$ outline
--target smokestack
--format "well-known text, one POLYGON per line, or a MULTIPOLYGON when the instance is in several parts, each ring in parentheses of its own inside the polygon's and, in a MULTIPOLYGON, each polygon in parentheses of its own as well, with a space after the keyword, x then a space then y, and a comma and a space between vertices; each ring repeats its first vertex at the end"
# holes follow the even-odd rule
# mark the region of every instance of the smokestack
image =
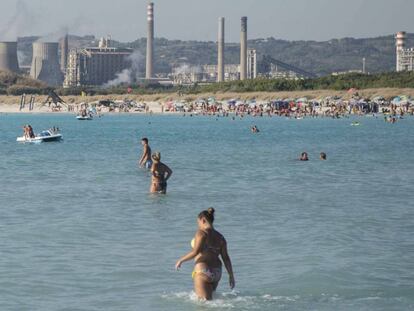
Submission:
POLYGON ((406 32, 402 32, 404 31, 397 33, 395 39, 396 37, 396 70, 397 72, 405 70, 404 69, 400 60, 400 53, 404 50, 405 46, 406 36, 406 32))
POLYGON ((241 47, 240 54, 240 80, 245 80, 247 77, 247 17, 242 17, 241 20, 241 44, 240 49, 241 47))
POLYGON ((43 81, 50 85, 54 86, 61 85, 63 80, 62 72, 61 72, 58 59, 58 42, 33 42, 33 55, 31 68, 30 72, 30 76, 35 79, 43 81))
POLYGON ((0 42, 0 70, 6 70, 14 72, 18 73, 19 69, 17 55, 17 42, 0 42))
POLYGON ((60 61, 61 71, 64 73, 66 73, 67 64, 68 56, 68 35, 67 33, 61 41, 61 63, 60 61))
POLYGON ((224 56, 225 36, 225 18, 220 16, 219 21, 218 44, 218 69, 217 82, 223 82, 224 80, 224 67, 225 69, 224 60, 224 56))
POLYGON ((153 44, 154 38, 154 2, 153 4, 152 2, 148 4, 147 11, 148 32, 147 39, 146 65, 146 79, 151 79, 153 76, 153 54, 154 56, 153 48, 154 42, 153 44))

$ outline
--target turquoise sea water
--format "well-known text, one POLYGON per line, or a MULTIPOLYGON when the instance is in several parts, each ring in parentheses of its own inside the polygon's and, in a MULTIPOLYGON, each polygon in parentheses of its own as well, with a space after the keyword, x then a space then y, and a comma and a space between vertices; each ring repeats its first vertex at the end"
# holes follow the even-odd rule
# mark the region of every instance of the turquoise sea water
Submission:
POLYGON ((0 120, 0 310, 277 310, 414 310, 414 160, 414 118, 407 118, 393 125, 373 117, 334 120, 324 119, 247 118, 233 121, 229 118, 131 115, 107 116, 91 121, 78 121, 71 115, 2 115, 0 120), (192 263, 186 263, 178 273, 174 269, 175 261, 190 249, 190 241, 196 229, 196 214, 211 206, 216 208, 216 227, 227 239, 236 277, 236 290, 230 292, 225 272, 214 302, 197 302, 192 291, 192 263), (153 196, 148 193, 150 179, 148 173, 137 168, 136 162, 141 150, 139 139, 148 136, 152 149, 162 151, 162 160, 174 170, 166 196, 153 196), (19 144, 14 141, 28 122, 37 131, 56 125, 62 129, 64 141, 59 143, 19 144), (296 160, 302 151, 309 152, 310 162, 301 162, 296 160), (249 127, 255 123, 261 131, 258 135, 250 133, 249 127), (320 151, 327 152, 328 161, 318 161, 320 151), (352 127, 350 122, 359 120, 362 126, 352 127))

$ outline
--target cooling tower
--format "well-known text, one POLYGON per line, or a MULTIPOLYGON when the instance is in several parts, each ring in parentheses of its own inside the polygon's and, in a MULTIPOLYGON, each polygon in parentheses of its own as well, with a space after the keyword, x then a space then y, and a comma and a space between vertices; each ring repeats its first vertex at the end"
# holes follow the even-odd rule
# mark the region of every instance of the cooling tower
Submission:
POLYGON ((0 70, 6 70, 14 72, 18 72, 19 70, 17 55, 17 42, 0 42, 0 70))
POLYGON ((62 39, 60 44, 61 46, 61 59, 60 64, 61 70, 64 74, 66 72, 68 55, 68 35, 66 34, 63 39, 62 39))
POLYGON ((218 69, 217 82, 223 82, 224 80, 224 55, 225 35, 225 21, 224 17, 220 17, 222 18, 219 18, 219 22, 218 43, 218 69))
POLYGON ((52 42, 33 42, 33 54, 30 75, 32 78, 40 80, 52 86, 61 85, 63 81, 63 77, 62 73, 60 69, 58 58, 58 43, 52 42))
POLYGON ((146 79, 151 79, 153 76, 153 59, 154 51, 153 53, 154 29, 154 3, 149 3, 147 9, 147 14, 148 30, 147 41, 146 62, 146 79))
POLYGON ((241 20, 241 36, 240 57, 240 79, 244 81, 247 77, 247 17, 242 17, 241 20))

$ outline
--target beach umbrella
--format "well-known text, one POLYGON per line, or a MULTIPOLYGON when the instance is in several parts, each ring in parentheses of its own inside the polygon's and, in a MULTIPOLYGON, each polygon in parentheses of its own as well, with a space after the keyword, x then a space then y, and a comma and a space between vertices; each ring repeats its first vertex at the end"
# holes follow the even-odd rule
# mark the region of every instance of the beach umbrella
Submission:
POLYGON ((394 98, 393 98, 391 102, 393 104, 399 104, 402 100, 403 99, 399 96, 398 96, 394 98))

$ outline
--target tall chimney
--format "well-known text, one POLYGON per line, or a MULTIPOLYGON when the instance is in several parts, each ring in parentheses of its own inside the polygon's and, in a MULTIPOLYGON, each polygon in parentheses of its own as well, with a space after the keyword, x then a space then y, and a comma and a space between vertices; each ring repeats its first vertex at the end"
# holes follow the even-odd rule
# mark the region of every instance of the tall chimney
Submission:
POLYGON ((217 68, 218 68, 217 82, 223 82, 224 80, 224 67, 225 69, 224 60, 224 56, 225 36, 225 18, 220 16, 219 21, 218 44, 218 64, 217 68))
POLYGON ((148 5, 147 10, 148 33, 147 38, 147 42, 146 63, 146 79, 151 79, 153 76, 153 59, 154 51, 153 53, 154 29, 154 3, 150 2, 148 5))
POLYGON ((61 60, 60 64, 61 70, 64 74, 66 72, 68 56, 68 34, 65 34, 64 38, 62 38, 61 43, 61 60))
POLYGON ((241 44, 240 49, 241 47, 240 54, 240 80, 245 80, 247 77, 247 17, 242 17, 241 20, 241 44))
POLYGON ((401 63, 400 58, 401 58, 400 53, 404 50, 405 46, 406 36, 406 32, 405 32, 401 31, 403 32, 398 32, 396 35, 396 72, 403 71, 404 69, 401 63))

